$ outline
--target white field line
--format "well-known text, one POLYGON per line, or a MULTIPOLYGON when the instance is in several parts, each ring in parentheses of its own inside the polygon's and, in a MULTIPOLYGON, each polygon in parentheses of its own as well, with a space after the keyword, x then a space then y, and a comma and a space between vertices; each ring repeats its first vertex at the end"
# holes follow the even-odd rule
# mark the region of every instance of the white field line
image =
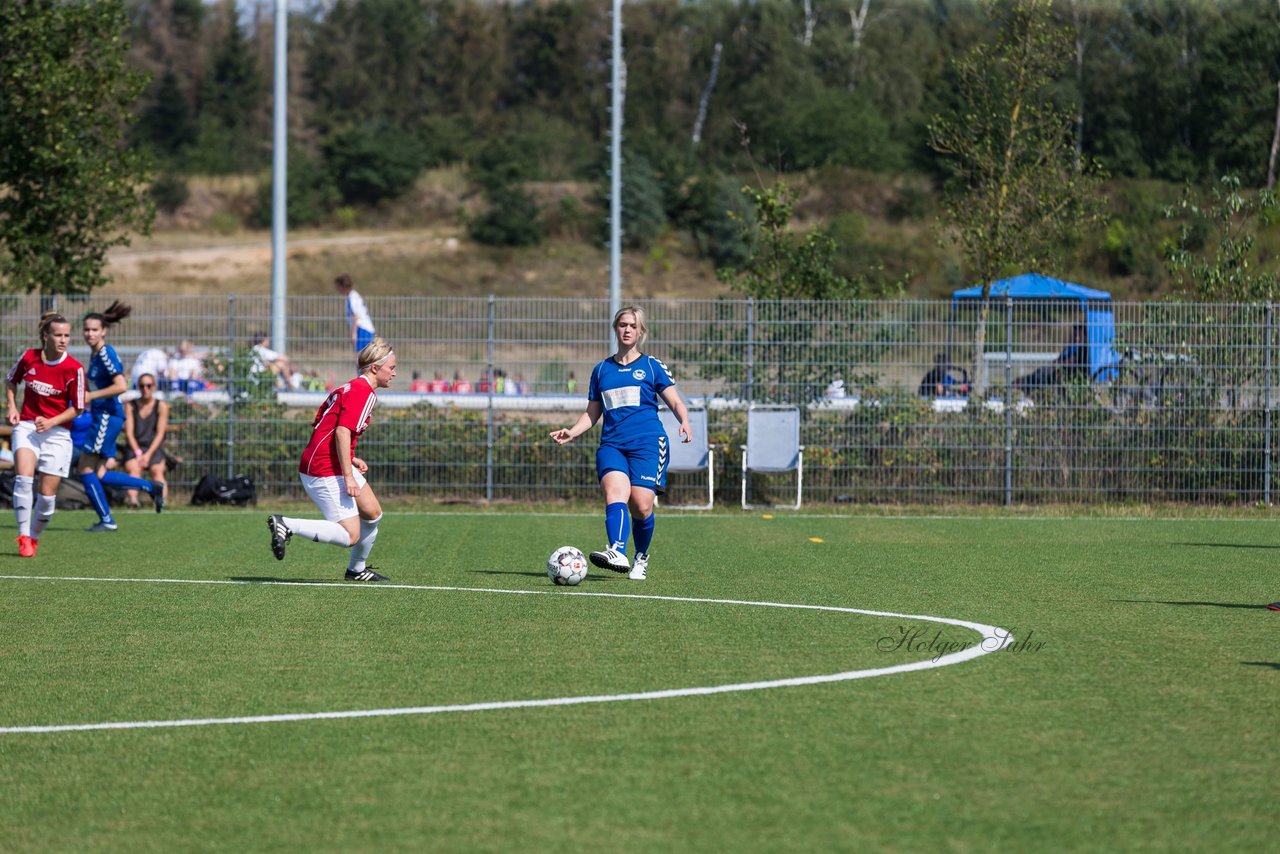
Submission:
POLYGON ((551 595, 761 607, 832 612, 922 621, 958 626, 980 633, 982 640, 965 649, 931 659, 879 668, 751 682, 617 694, 559 697, 444 705, 167 720, 128 721, 0 727, 0 734, 42 733, 134 729, 145 729, 419 715, 578 705, 666 699, 832 683, 938 668, 953 665, 1003 649, 1016 640, 1010 632, 999 627, 951 618, 831 606, 741 600, 557 590, 518 590, 425 585, 393 584, 372 585, 320 582, 117 578, 0 575, 0 580, 60 582, 320 587, 352 591, 412 590, 527 595, 551 595))

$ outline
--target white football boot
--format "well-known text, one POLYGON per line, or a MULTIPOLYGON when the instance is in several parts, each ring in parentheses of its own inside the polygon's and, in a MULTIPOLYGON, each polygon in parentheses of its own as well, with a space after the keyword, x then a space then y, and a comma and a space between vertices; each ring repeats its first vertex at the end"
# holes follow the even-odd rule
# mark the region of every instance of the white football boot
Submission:
POLYGON ((630 572, 631 566, 625 554, 611 547, 604 550, 591 552, 589 556, 591 563, 598 567, 621 573, 630 572))
POLYGON ((634 564, 628 576, 630 580, 646 580, 647 576, 647 562, 649 558, 648 554, 642 552, 636 554, 634 564))

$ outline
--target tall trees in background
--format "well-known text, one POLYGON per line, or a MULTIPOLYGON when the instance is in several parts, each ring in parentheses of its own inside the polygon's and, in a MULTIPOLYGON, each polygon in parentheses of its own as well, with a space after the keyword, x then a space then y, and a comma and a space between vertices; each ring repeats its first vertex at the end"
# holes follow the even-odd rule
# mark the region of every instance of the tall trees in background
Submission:
POLYGON ((149 227, 152 210, 141 193, 146 174, 141 154, 125 149, 125 133, 132 118, 130 109, 147 84, 147 74, 126 66, 126 19, 120 3, 56 3, 45 0, 8 0, 0 6, 0 282, 6 290, 51 293, 85 293, 102 284, 106 250, 127 242, 128 231, 149 227))
POLYGON ((1232 173, 1242 177, 1248 187, 1264 183, 1277 119, 1277 87, 1280 83, 1280 2, 1258 3, 1224 6, 1218 24, 1207 34, 1203 53, 1202 90, 1207 96, 1199 118, 1205 125, 1205 149, 1212 153, 1212 168, 1221 173, 1232 173))
MULTIPOLYGON (((968 96, 953 61, 996 37, 986 0, 767 0, 747 4, 723 0, 635 0, 624 5, 627 85, 625 140, 629 162, 644 165, 632 183, 631 237, 643 245, 678 227, 722 264, 736 241, 711 237, 731 233, 721 190, 755 166, 778 172, 855 169, 885 174, 914 172, 940 183, 952 167, 929 143, 928 123, 934 115, 954 115, 968 96)), ((313 222, 334 205, 370 205, 408 190, 423 168, 460 162, 497 208, 525 212, 496 222, 540 222, 529 181, 595 181, 608 142, 609 4, 604 0, 551 0, 541 3, 485 3, 478 0, 325 0, 293 12, 290 29, 291 194, 310 200, 290 214, 313 222)), ((1266 181, 1276 129, 1280 78, 1280 3, 1265 0, 1047 0, 1070 45, 1062 62, 1046 72, 1046 101, 1069 114, 1074 169, 1098 161, 1114 176, 1204 183, 1230 170, 1248 187, 1266 181)), ((131 139, 153 151, 166 171, 268 173, 271 28, 267 0, 126 0, 134 39, 130 61, 153 74, 131 139)), ((575 234, 594 234, 576 201, 562 212, 547 211, 546 223, 571 222, 575 234)), ((963 278, 985 278, 990 267, 975 258, 963 278)), ((539 229, 520 229, 500 239, 535 239, 539 229)))
POLYGON ((1116 174, 1184 181, 1202 176, 1203 125, 1197 114, 1204 37, 1208 21, 1217 14, 1213 4, 1199 0, 1151 0, 1142 3, 1100 4, 1094 8, 1109 49, 1092 52, 1086 60, 1084 101, 1088 110, 1085 150, 1094 154, 1116 174))
MULTIPOLYGON (((808 3, 646 0, 625 5, 628 66, 627 132, 656 164, 655 144, 707 168, 740 168, 744 132, 757 159, 784 170, 837 165, 882 171, 935 169, 925 130, 928 118, 955 101, 950 61, 992 34, 980 0, 817 0, 808 3), (717 83, 702 99, 714 63, 717 83), (700 131, 696 153, 688 152, 696 125, 700 131)), ((468 158, 480 142, 529 126, 560 128, 564 152, 540 158, 552 169, 577 169, 579 178, 592 160, 564 153, 607 141, 608 4, 601 0, 559 0, 538 4, 490 4, 469 0, 336 0, 294 15, 290 44, 296 55, 291 114, 303 117, 294 138, 318 154, 329 136, 359 127, 399 129, 418 138, 426 162, 468 158)), ((1280 71, 1280 10, 1272 0, 1054 0, 1057 16, 1069 25, 1077 50, 1056 76, 1057 91, 1074 112, 1077 151, 1101 161, 1114 175, 1203 181, 1229 168, 1253 182, 1266 174, 1280 71)), ((134 38, 132 61, 153 74, 136 137, 185 170, 225 171, 267 166, 260 135, 267 131, 270 19, 230 0, 128 0, 134 38)))
POLYGON ((239 25, 234 3, 224 2, 210 15, 216 35, 198 94, 198 127, 199 143, 193 154, 192 167, 197 171, 221 173, 252 169, 265 161, 270 149, 269 77, 256 58, 253 46, 239 25))
MULTIPOLYGON (((965 244, 970 277, 988 281, 1010 266, 1034 263, 1046 232, 1061 246, 1067 225, 1087 216, 1082 164, 1097 160, 1115 176, 1205 183, 1221 174, 1239 175, 1244 188, 1274 181, 1280 126, 1280 3, 1265 0, 1003 0, 1014 8, 1052 9, 1065 29, 1016 61, 984 12, 992 0, 769 0, 748 4, 719 0, 640 0, 626 5, 627 135, 632 238, 643 246, 677 226, 722 264, 743 258, 727 227, 731 176, 761 165, 779 172, 834 168, 955 178, 968 191, 948 208, 965 244), (1020 63, 1037 81, 1019 102, 1007 71, 1020 63), (1005 50, 988 78, 955 58, 992 59, 1005 50), (1057 146, 1065 138, 1072 150, 1072 171, 1063 173, 1057 146), (1017 129, 1003 147, 982 144, 1017 129), (943 116, 931 140, 926 126, 933 115, 943 116)), ((0 186, 1 262, 13 287, 92 288, 106 246, 149 219, 138 192, 143 151, 157 159, 169 200, 182 198, 181 173, 266 173, 269 167, 271 26, 267 0, 113 0, 99 3, 11 0, 0 5, 0 186)), ((293 14, 290 40, 291 195, 290 217, 315 222, 338 204, 372 205, 406 191, 427 166, 462 162, 499 208, 521 211, 520 224, 536 224, 539 212, 528 181, 596 179, 607 140, 609 6, 605 0, 552 0, 537 4, 482 3, 477 0, 332 0, 293 14)), ((581 210, 560 212, 583 235, 581 210)))
POLYGON ((1052 20, 1049 0, 999 0, 991 5, 1001 25, 993 42, 980 44, 957 62, 958 99, 952 110, 937 117, 930 127, 931 145, 946 159, 950 172, 943 218, 972 275, 983 287, 974 351, 974 369, 985 368, 982 358, 992 282, 1007 274, 1054 269, 1054 254, 1062 248, 1064 240, 1102 217, 1101 200, 1097 192, 1098 177, 1089 166, 1077 171, 1073 130, 1076 122, 1072 110, 1053 100, 1053 85, 1069 62, 1072 51, 1069 34, 1052 20))
POLYGON ((1003 274, 1046 267, 1062 238, 1098 215, 1096 169, 1075 169, 1074 112, 1054 99, 1053 86, 1072 55, 1068 33, 1051 18, 1049 0, 995 0, 991 7, 1001 26, 993 42, 979 44, 956 62, 957 100, 952 108, 936 117, 930 127, 930 144, 945 159, 949 175, 944 216, 974 276, 987 287, 1003 274))

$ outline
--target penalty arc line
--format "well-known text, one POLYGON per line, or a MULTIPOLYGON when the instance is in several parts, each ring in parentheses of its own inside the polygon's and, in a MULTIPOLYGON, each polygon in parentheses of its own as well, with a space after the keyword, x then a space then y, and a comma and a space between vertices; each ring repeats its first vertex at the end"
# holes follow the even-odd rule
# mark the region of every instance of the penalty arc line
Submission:
POLYGON ((656 700, 834 683, 946 667, 1002 650, 1016 641, 1009 629, 952 618, 833 606, 744 600, 557 590, 549 591, 400 584, 361 585, 330 582, 119 578, 0 575, 0 580, 97 583, 133 583, 211 585, 243 585, 324 588, 352 590, 414 590, 526 595, 549 595, 731 605, 819 611, 916 620, 957 626, 979 632, 983 641, 959 651, 924 660, 878 668, 761 681, 616 694, 561 697, 442 705, 221 717, 0 727, 0 734, 19 734, 168 728, 402 716, 551 707, 656 700))

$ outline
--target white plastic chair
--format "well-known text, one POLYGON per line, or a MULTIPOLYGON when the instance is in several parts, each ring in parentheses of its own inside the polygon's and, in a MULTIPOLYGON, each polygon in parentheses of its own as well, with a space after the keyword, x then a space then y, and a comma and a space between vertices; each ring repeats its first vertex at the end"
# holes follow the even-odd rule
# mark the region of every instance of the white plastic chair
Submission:
POLYGON ((705 471, 707 475, 707 504, 689 505, 664 505, 677 509, 704 510, 712 508, 714 501, 714 444, 708 444, 708 417, 706 409, 688 409, 688 417, 693 440, 687 444, 682 442, 679 432, 679 422, 669 409, 663 408, 660 412, 661 421, 668 437, 669 457, 667 473, 696 473, 705 471))
POLYGON ((803 447, 799 442, 800 412, 796 407, 754 407, 748 411, 747 444, 742 447, 742 463, 741 500, 743 510, 768 506, 747 503, 750 473, 784 473, 794 471, 796 475, 796 497, 793 505, 779 505, 777 509, 799 509, 801 504, 803 473, 803 447))

